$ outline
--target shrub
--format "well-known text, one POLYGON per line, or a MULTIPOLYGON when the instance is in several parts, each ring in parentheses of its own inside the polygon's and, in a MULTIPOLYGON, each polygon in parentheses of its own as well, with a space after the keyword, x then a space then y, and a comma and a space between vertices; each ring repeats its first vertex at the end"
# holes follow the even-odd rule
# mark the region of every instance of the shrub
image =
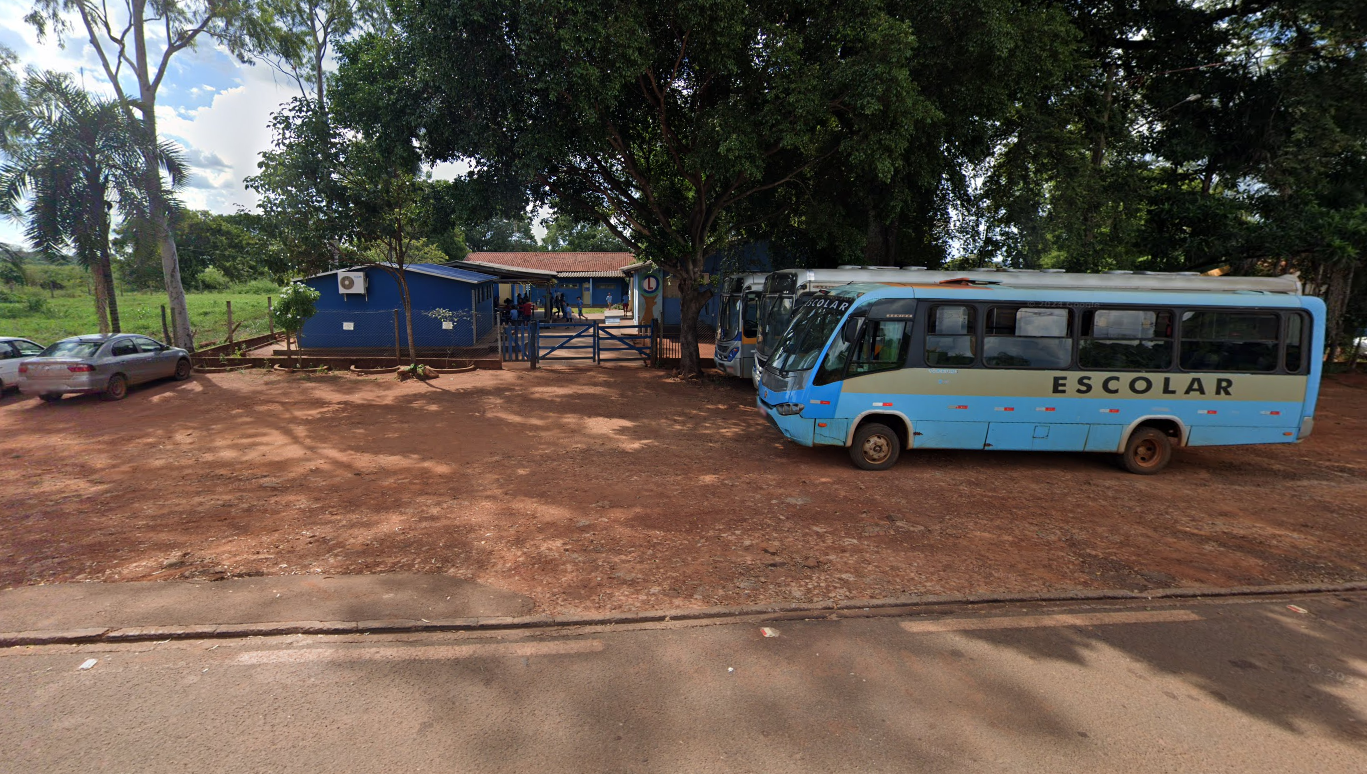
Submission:
POLYGON ((273 295, 279 292, 280 288, 276 283, 268 279, 255 279, 242 284, 237 285, 232 288, 234 292, 246 295, 273 295))
POLYGON ((27 313, 34 314, 40 314, 45 313, 48 309, 48 300, 40 295, 26 295, 24 298, 24 308, 27 313))
POLYGON ((207 290, 222 290, 228 288, 230 284, 228 277, 219 269, 210 265, 198 274, 198 282, 201 288, 207 290))

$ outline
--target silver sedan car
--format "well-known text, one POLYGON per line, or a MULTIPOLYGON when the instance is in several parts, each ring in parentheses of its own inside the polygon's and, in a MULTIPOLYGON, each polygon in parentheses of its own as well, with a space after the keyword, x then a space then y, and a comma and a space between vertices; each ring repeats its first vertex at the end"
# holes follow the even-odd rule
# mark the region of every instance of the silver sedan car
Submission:
POLYGON ((67 394, 100 394, 103 400, 120 400, 126 396, 130 385, 167 377, 184 380, 191 376, 191 364, 188 351, 166 345, 145 336, 130 334, 101 334, 68 338, 51 345, 40 354, 20 362, 18 387, 23 394, 36 395, 46 402, 56 402, 67 394))

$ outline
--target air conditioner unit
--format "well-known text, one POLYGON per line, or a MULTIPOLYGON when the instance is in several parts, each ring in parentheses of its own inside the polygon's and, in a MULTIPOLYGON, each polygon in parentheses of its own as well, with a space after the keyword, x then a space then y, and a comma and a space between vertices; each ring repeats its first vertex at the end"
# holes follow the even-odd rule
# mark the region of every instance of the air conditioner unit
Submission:
POLYGON ((363 272, 338 272, 338 291, 342 294, 364 294, 366 291, 366 274, 363 272))

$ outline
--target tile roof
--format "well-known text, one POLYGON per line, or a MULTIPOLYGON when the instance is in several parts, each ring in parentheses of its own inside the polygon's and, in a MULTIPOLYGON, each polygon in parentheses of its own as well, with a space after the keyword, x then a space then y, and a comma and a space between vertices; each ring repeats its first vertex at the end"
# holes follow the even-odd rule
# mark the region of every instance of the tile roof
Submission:
POLYGON ((466 261, 517 268, 559 272, 612 272, 614 276, 619 276, 621 268, 635 262, 635 256, 629 252, 544 252, 485 252, 471 253, 464 257, 466 261))

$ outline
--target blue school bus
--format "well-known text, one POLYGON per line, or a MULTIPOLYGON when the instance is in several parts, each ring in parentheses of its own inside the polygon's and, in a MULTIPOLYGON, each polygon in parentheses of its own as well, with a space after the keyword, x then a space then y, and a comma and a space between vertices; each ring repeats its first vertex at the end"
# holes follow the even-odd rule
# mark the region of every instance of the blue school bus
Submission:
POLYGON ((1310 435, 1320 380, 1324 337, 1324 303, 1303 294, 1295 277, 1249 278, 1161 275, 1020 275, 982 272, 925 284, 854 284, 820 292, 797 311, 762 371, 757 406, 785 437, 805 446, 846 446, 855 465, 866 470, 890 469, 904 450, 925 448, 1104 452, 1114 454, 1125 469, 1138 474, 1156 474, 1168 465, 1174 447, 1298 442, 1310 435))

